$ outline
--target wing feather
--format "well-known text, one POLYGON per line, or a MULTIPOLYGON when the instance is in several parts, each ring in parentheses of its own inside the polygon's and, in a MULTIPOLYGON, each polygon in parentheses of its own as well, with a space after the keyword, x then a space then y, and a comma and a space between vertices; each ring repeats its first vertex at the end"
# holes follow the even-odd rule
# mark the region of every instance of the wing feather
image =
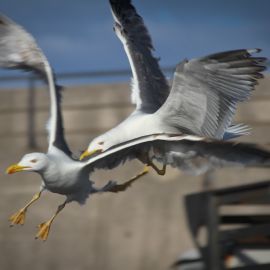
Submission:
POLYGON ((179 141, 185 139, 193 140, 197 141, 198 140, 202 140, 202 138, 196 136, 184 135, 162 134, 153 134, 138 138, 122 143, 110 148, 102 153, 83 162, 83 166, 90 172, 94 171, 96 169, 111 169, 116 167, 120 164, 128 160, 137 158, 137 154, 141 154, 143 152, 147 152, 150 148, 152 143, 156 141, 179 141))
POLYGON ((63 151, 67 154, 71 155, 71 154, 64 137, 61 108, 61 87, 55 84, 55 77, 47 59, 36 43, 35 39, 22 27, 14 22, 3 14, 0 14, 0 66, 4 68, 17 69, 21 69, 35 72, 39 74, 43 80, 47 82, 49 86, 51 103, 50 105, 51 114, 48 128, 49 130, 49 150, 53 145, 63 151))
POLYGON ((211 140, 205 140, 197 141, 183 140, 179 142, 165 142, 167 143, 156 142, 154 146, 159 155, 156 159, 164 163, 188 172, 198 174, 204 173, 210 169, 217 169, 222 167, 235 166, 260 167, 270 167, 270 152, 258 145, 247 143, 240 143, 211 140))
POLYGON ((114 30, 123 45, 129 60, 133 75, 132 86, 132 99, 138 110, 141 110, 147 113, 152 113, 158 110, 166 100, 169 94, 169 87, 166 79, 159 66, 158 59, 152 55, 153 47, 151 38, 141 16, 137 12, 130 0, 110 0, 111 8, 115 23, 114 30))
POLYGON ((239 50, 220 53, 189 61, 184 61, 177 66, 170 95, 161 109, 157 112, 163 120, 171 125, 196 135, 201 136, 219 139, 223 138, 225 132, 231 123, 237 107, 238 103, 248 99, 257 83, 257 79, 263 77, 262 72, 265 68, 265 58, 257 57, 253 57, 252 53, 259 52, 258 48, 253 50, 239 50))
MULTIPOLYGON (((129 160, 139 158, 143 155, 149 155, 151 148, 154 152, 153 158, 163 163, 194 174, 200 174, 205 172, 209 169, 235 165, 252 166, 270 166, 270 152, 261 148, 260 146, 254 144, 230 142, 226 141, 220 141, 193 136, 184 135, 152 134, 117 145, 98 155, 84 162, 83 165, 88 172, 92 172, 96 169, 112 169, 129 160)), ((232 125, 228 130, 228 134, 234 134, 248 131, 246 125, 232 125)))

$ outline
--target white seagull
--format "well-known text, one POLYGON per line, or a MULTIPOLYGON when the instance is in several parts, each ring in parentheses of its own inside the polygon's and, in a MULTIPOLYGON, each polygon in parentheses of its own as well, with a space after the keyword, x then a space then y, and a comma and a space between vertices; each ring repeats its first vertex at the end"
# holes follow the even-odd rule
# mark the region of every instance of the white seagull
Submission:
POLYGON ((81 162, 72 158, 72 154, 65 140, 62 120, 61 107, 61 88, 56 85, 54 75, 49 63, 32 36, 28 33, 20 26, 5 16, 0 14, 0 66, 4 68, 10 68, 31 70, 37 72, 42 78, 48 82, 50 97, 50 113, 48 147, 47 153, 32 153, 24 155, 19 163, 9 166, 6 171, 9 174, 22 171, 35 172, 41 176, 42 180, 39 192, 35 194, 30 202, 16 213, 10 217, 11 225, 18 224, 24 224, 26 212, 29 206, 39 199, 43 191, 46 190, 66 196, 66 200, 58 208, 56 212, 49 221, 40 224, 36 238, 47 239, 52 222, 60 211, 64 208, 66 204, 72 201, 76 201, 83 205, 91 193, 114 192, 124 191, 136 178, 135 176, 132 181, 117 186, 115 182, 110 181, 102 188, 98 189, 93 186, 93 182, 89 180, 89 174, 93 169, 89 166, 89 162, 81 162))
MULTIPOLYGON (((188 139, 192 141, 204 140, 204 138, 221 139, 230 139, 241 135, 248 134, 248 128, 244 125, 230 125, 238 103, 248 99, 256 84, 258 78, 262 77, 261 71, 265 68, 264 64, 265 58, 252 57, 253 53, 259 52, 259 49, 247 50, 238 50, 219 53, 188 61, 186 60, 178 65, 175 72, 171 91, 159 66, 158 61, 152 54, 153 48, 151 39, 141 17, 137 13, 130 0, 110 0, 111 8, 115 23, 114 30, 123 45, 131 67, 133 77, 132 82, 132 99, 136 104, 136 108, 133 113, 117 126, 92 140, 87 149, 79 158, 83 159, 96 153, 100 153, 129 141, 135 141, 141 138, 148 138, 152 135, 162 135, 162 140, 177 140, 188 139)), ((137 153, 137 157, 144 163, 151 166, 160 174, 165 174, 166 165, 160 170, 153 163, 148 154, 144 155, 137 153)))

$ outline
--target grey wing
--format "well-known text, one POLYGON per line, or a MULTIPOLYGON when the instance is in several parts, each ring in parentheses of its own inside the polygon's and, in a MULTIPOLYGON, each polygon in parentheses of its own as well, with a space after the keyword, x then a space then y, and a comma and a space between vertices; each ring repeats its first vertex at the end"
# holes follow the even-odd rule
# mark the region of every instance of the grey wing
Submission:
POLYGON ((200 140, 203 139, 195 136, 179 135, 175 135, 160 133, 162 134, 155 134, 144 136, 131 140, 125 142, 114 146, 103 152, 94 157, 92 157, 85 161, 83 161, 84 167, 89 173, 97 169, 111 169, 116 167, 122 163, 126 162, 127 160, 131 160, 140 157, 143 152, 147 154, 151 147, 153 142, 158 141, 180 141, 188 137, 191 140, 200 140))
POLYGON ((24 69, 38 72, 40 74, 44 77, 46 77, 46 73, 45 66, 46 59, 40 49, 37 45, 33 37, 28 33, 19 25, 14 22, 9 18, 2 14, 0 14, 0 66, 5 68, 24 69))
POLYGON ((152 144, 157 154, 153 157, 163 163, 180 169, 190 174, 197 175, 204 173, 211 169, 215 169, 232 166, 261 167, 270 167, 270 152, 254 144, 229 142, 209 140, 194 141, 182 140, 183 141, 172 142, 157 141, 152 144))
POLYGON ((118 37, 121 41, 127 54, 132 71, 133 76, 132 91, 132 100, 136 105, 138 110, 141 110, 147 113, 152 113, 158 110, 168 97, 170 90, 166 79, 159 66, 158 60, 152 55, 153 47, 151 38, 144 24, 143 20, 129 0, 110 0, 111 8, 115 23, 114 30, 118 37))
POLYGON ((253 53, 259 52, 258 48, 253 50, 239 50, 231 51, 210 55, 206 57, 183 62, 177 66, 175 73, 171 92, 166 102, 157 113, 158 113, 163 120, 171 125, 196 135, 219 139, 223 138, 225 131, 231 123, 236 110, 237 104, 248 99, 253 91, 258 79, 263 77, 262 72, 265 68, 265 58, 257 57, 252 57, 253 53))
POLYGON ((36 43, 35 39, 25 30, 20 26, 7 17, 0 13, 0 67, 33 71, 37 73, 48 83, 50 92, 51 110, 51 116, 48 127, 49 129, 49 149, 53 145, 66 153, 70 155, 71 153, 66 143, 64 136, 62 119, 61 108, 61 87, 57 86, 55 82, 55 78, 51 68, 45 56, 36 43))
POLYGON ((204 173, 210 169, 214 169, 229 166, 243 166, 266 167, 270 167, 270 152, 261 148, 254 144, 229 142, 212 140, 206 140, 202 138, 187 136, 171 136, 163 134, 154 134, 132 140, 113 147, 99 155, 90 159, 85 162, 85 168, 89 173, 97 169, 112 169, 129 160, 137 158, 141 160, 143 155, 147 155, 151 159, 155 159, 164 164, 176 167, 188 173, 197 175, 204 173))

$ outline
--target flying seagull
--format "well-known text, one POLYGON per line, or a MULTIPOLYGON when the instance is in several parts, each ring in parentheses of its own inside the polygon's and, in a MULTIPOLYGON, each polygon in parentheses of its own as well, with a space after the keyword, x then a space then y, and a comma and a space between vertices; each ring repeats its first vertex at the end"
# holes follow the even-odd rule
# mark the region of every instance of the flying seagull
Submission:
MULTIPOLYGON (((252 56, 253 53, 259 52, 259 49, 249 50, 238 50, 213 54, 202 58, 181 62, 176 69, 172 86, 170 89, 160 69, 157 59, 152 55, 153 47, 151 39, 142 19, 136 11, 130 0, 110 0, 112 13, 115 21, 114 30, 123 45, 129 61, 133 75, 132 84, 132 98, 136 105, 134 112, 117 126, 92 140, 85 152, 81 156, 81 160, 94 154, 103 152, 125 142, 147 137, 153 134, 162 134, 171 140, 184 134, 190 135, 190 139, 202 140, 203 138, 222 139, 230 139, 241 135, 248 134, 248 128, 244 125, 230 125, 238 103, 247 100, 257 83, 257 79, 262 77, 261 71, 265 68, 263 63, 266 59, 252 56)), ((160 174, 164 174, 166 166, 160 170, 153 163, 150 158, 144 157, 144 163, 151 166, 160 174)))
POLYGON ((66 200, 58 208, 55 214, 46 222, 39 225, 39 230, 36 237, 46 241, 52 222, 60 211, 64 208, 66 204, 72 201, 76 201, 81 204, 84 204, 90 194, 104 192, 115 192, 124 191, 136 178, 127 183, 118 185, 114 182, 110 180, 103 188, 95 188, 92 181, 89 180, 89 174, 92 169, 88 166, 88 162, 81 162, 72 158, 72 154, 65 140, 62 120, 61 105, 61 88, 56 85, 55 78, 50 65, 40 48, 37 45, 33 37, 20 26, 4 15, 0 15, 0 66, 6 68, 24 69, 37 72, 44 80, 48 82, 50 97, 50 113, 48 147, 47 153, 32 153, 24 155, 19 163, 12 165, 7 168, 7 173, 10 174, 21 171, 36 172, 41 176, 42 180, 39 192, 35 194, 30 202, 16 213, 10 217, 11 225, 18 224, 24 224, 26 212, 29 206, 39 199, 43 191, 46 190, 66 196, 66 200))

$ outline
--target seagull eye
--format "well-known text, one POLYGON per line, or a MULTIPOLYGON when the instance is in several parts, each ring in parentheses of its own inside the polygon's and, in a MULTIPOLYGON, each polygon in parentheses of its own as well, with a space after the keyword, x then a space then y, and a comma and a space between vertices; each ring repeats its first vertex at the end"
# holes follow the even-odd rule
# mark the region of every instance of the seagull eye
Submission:
POLYGON ((98 142, 99 145, 103 145, 104 144, 103 140, 102 142, 98 142))
POLYGON ((37 161, 37 159, 34 159, 29 161, 32 163, 36 163, 37 161))

